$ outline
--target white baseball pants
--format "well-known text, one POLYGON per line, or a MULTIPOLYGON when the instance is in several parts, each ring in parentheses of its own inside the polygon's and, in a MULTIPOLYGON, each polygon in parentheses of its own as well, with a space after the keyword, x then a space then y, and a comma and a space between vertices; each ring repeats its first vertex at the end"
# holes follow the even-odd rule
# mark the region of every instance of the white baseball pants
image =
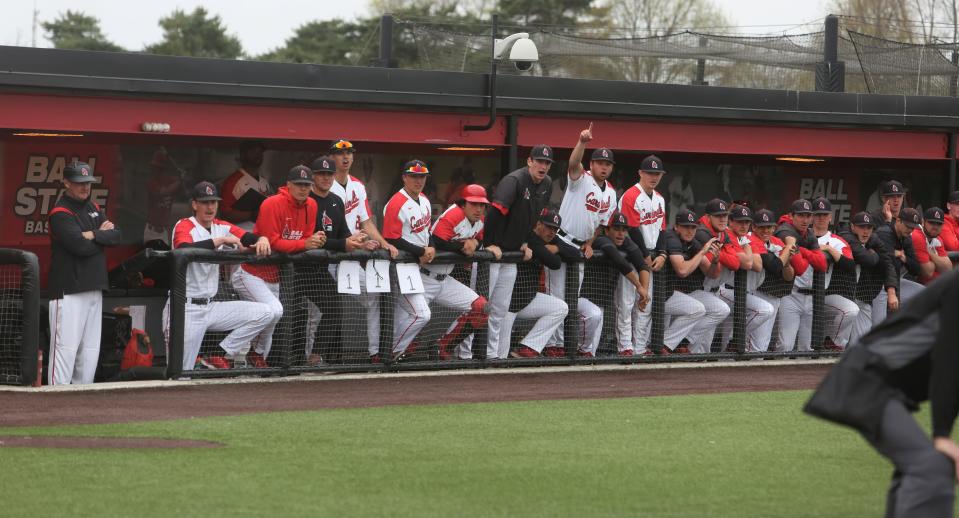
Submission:
MULTIPOLYGON (((220 332, 231 331, 220 343, 219 347, 229 356, 236 356, 271 322, 273 314, 269 305, 257 302, 241 301, 214 301, 204 305, 193 304, 188 301, 185 305, 182 367, 183 371, 193 370, 198 356, 204 336, 207 331, 220 332)), ((170 302, 168 298, 162 314, 164 333, 169 347, 170 319, 170 302)))
POLYGON ((757 291, 753 295, 768 303, 773 309, 773 315, 768 324, 770 332, 770 339, 768 344, 766 350, 775 350, 776 348, 778 337, 778 332, 775 325, 778 317, 782 299, 781 298, 772 296, 763 292, 757 291))
POLYGON ((394 327, 395 333, 393 349, 393 354, 399 354, 406 350, 409 345, 428 322, 431 316, 430 304, 434 302, 442 306, 463 312, 470 311, 473 302, 479 297, 474 291, 449 276, 440 281, 429 275, 421 274, 424 287, 424 293, 416 294, 400 294, 397 299, 396 310, 394 316, 394 327))
MULTIPOLYGON (((510 263, 489 263, 489 299, 490 310, 488 322, 488 338, 487 359, 504 358, 508 355, 510 346, 508 338, 504 347, 500 344, 502 324, 508 312, 517 275, 517 265, 510 263), (505 347, 505 353, 499 354, 505 347)), ((471 341, 467 339, 467 344, 471 347, 471 341)))
MULTIPOLYGON (((583 297, 577 297, 577 310, 581 325, 580 336, 577 341, 580 351, 594 354, 598 348, 603 322, 603 311, 591 301, 583 297)), ((563 263, 558 270, 545 269, 546 273, 548 294, 565 301, 565 287, 567 268, 567 264, 563 263)), ((561 325, 550 339, 548 344, 560 347, 564 346, 564 326, 561 325)), ((578 279, 577 289, 581 290, 584 274, 584 263, 577 263, 578 279)))
MULTIPOLYGON (((694 326, 687 336, 690 341, 689 353, 700 354, 709 353, 716 330, 729 315, 730 309, 725 302, 715 295, 701 289, 685 295, 699 302, 703 308, 705 314, 696 321, 694 326)), ((679 341, 672 342, 670 334, 673 323, 667 329, 666 345, 671 349, 675 348, 679 341)), ((683 295, 676 291, 670 301, 677 295, 683 295)), ((670 304, 667 300, 667 312, 670 304)))
POLYGON ((868 333, 872 326, 872 304, 868 304, 857 299, 855 302, 860 311, 853 325, 849 343, 851 345, 856 343, 860 337, 868 333))
MULTIPOLYGON (((872 302, 872 325, 874 327, 886 319, 888 308, 888 297, 887 292, 883 288, 872 302)), ((920 293, 924 289, 924 285, 904 279, 900 279, 900 289, 898 295, 899 296, 900 308, 907 301, 920 293)))
POLYGON ((794 289, 792 293, 782 298, 779 312, 780 316, 779 342, 782 351, 787 352, 795 350, 804 351, 811 351, 811 333, 813 321, 813 296, 809 294, 802 294, 794 289))
POLYGON ((834 343, 843 347, 847 346, 851 336, 860 311, 859 307, 855 302, 837 294, 825 295, 824 307, 826 319, 825 336, 831 337, 834 343))
POLYGON ((271 318, 267 325, 258 333, 252 349, 263 357, 267 358, 271 348, 275 327, 282 317, 283 313, 283 307, 279 299, 280 283, 269 283, 258 277, 249 273, 241 267, 235 269, 232 278, 233 285, 238 295, 245 300, 262 303, 269 307, 271 314, 271 318))
POLYGON ((559 298, 541 293, 537 293, 531 302, 516 313, 508 312, 503 319, 499 332, 497 358, 506 358, 509 353, 512 329, 516 319, 536 319, 534 326, 519 343, 541 353, 550 338, 562 324, 568 313, 568 305, 559 298))
MULTIPOLYGON (((652 303, 647 304, 645 310, 640 310, 636 303, 638 295, 635 286, 621 274, 616 283, 614 294, 616 317, 616 332, 618 351, 635 350, 638 354, 645 351, 648 340, 651 322, 651 315, 652 303)), ((648 290, 651 297, 654 289, 652 275, 648 290)))
POLYGON ((50 354, 48 372, 48 385, 81 384, 93 383, 99 358, 102 326, 102 291, 97 290, 65 295, 60 299, 49 300, 50 354))
MULTIPOLYGON (((775 321, 776 309, 768 302, 752 294, 746 294, 746 314, 747 352, 764 352, 768 349, 775 321)), ((726 303, 730 310, 730 316, 723 322, 723 346, 727 346, 732 337, 733 325, 733 319, 732 312, 735 301, 735 290, 722 286, 717 292, 720 299, 726 303)))

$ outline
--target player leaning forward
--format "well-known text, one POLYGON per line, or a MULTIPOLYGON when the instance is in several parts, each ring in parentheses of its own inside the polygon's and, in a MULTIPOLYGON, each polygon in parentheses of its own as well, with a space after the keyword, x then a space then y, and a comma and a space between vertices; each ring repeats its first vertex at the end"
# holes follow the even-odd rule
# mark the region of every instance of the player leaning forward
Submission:
POLYGON ((107 219, 104 211, 90 199, 94 178, 92 169, 87 163, 75 162, 63 168, 64 191, 49 214, 52 260, 49 278, 49 319, 51 335, 48 381, 49 385, 70 384, 85 384, 93 382, 99 357, 102 319, 102 291, 108 288, 106 262, 103 247, 118 244, 121 232, 107 219))
MULTIPOLYGON (((254 233, 267 238, 272 249, 281 253, 295 253, 322 247, 327 239, 324 232, 315 232, 317 204, 309 195, 313 184, 312 171, 307 167, 298 164, 288 172, 286 186, 279 189, 278 193, 266 199, 261 206, 254 228, 254 233)), ((279 268, 275 265, 262 265, 244 264, 233 272, 233 286, 242 299, 268 304, 272 313, 271 322, 260 332, 255 345, 247 356, 249 363, 256 368, 268 368, 266 360, 271 348, 274 329, 282 316, 284 309, 279 299, 280 291, 279 268)))
MULTIPOLYGON (((220 273, 220 264, 205 262, 191 262, 186 273, 186 298, 184 306, 184 329, 182 367, 183 371, 192 370, 197 361, 203 338, 207 331, 230 332, 218 345, 224 354, 213 354, 199 358, 200 363, 208 368, 221 369, 230 368, 228 357, 233 357, 248 345, 272 320, 272 311, 268 305, 256 302, 240 301, 214 301, 218 288, 220 273)), ((269 241, 224 220, 216 219, 217 210, 221 197, 212 183, 200 182, 193 189, 191 205, 194 217, 178 220, 173 231, 173 249, 192 248, 211 250, 233 250, 251 247, 261 256, 269 255, 271 251, 269 241)), ((169 300, 163 314, 164 328, 169 333, 169 300)))
MULTIPOLYGON (((403 172, 403 188, 392 197, 385 207, 383 235, 392 245, 419 258, 420 273, 424 288, 424 293, 403 294, 398 297, 394 319, 395 338, 392 351, 394 360, 401 360, 416 350, 413 340, 431 318, 430 303, 434 301, 443 306, 464 312, 473 311, 475 326, 484 326, 486 300, 450 276, 452 265, 429 265, 435 257, 436 249, 430 245, 431 205, 426 196, 422 193, 429 171, 422 161, 414 160, 407 163, 403 172)), ((476 240, 471 236, 469 246, 475 250, 476 240)))
MULTIPOLYGON (((582 131, 569 159, 567 185, 559 212, 562 224, 556 237, 581 250, 586 259, 592 257, 592 246, 598 227, 607 224, 616 206, 616 191, 607 180, 612 172, 615 163, 612 151, 606 148, 596 149, 591 156, 590 169, 585 172, 581 164, 586 145, 592 138, 592 122, 589 127, 582 131)), ((584 326, 587 330, 601 330, 604 314, 597 305, 583 297, 577 297, 577 309, 584 326)), ((563 262, 557 270, 545 269, 549 294, 565 301, 567 264, 563 262)), ((551 339, 551 345, 562 347, 564 340, 564 331, 561 325, 551 339)), ((585 264, 581 262, 573 266, 577 271, 577 290, 581 288, 585 264)), ((579 351, 595 351, 594 347, 589 343, 583 343, 579 351)))

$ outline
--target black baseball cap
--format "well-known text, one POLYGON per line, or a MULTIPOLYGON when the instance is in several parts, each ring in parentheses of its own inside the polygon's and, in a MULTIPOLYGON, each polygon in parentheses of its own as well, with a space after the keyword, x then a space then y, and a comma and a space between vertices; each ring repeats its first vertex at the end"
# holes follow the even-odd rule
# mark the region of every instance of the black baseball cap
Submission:
POLYGON ((765 209, 760 209, 754 213, 752 218, 754 226, 777 226, 777 219, 775 214, 771 210, 765 209))
POLYGON ((96 179, 93 174, 93 170, 90 165, 84 162, 73 162, 64 167, 63 174, 64 179, 73 183, 89 183, 96 182, 96 179))
POLYGON ((301 165, 297 165, 289 170, 287 177, 287 182, 306 184, 313 184, 312 175, 312 171, 308 167, 301 165))
POLYGON ((752 221, 753 215, 751 211, 748 207, 740 205, 734 205, 730 212, 730 219, 737 221, 752 221))
POLYGON ((424 176, 429 174, 429 170, 426 164, 419 160, 414 159, 406 163, 403 171, 403 175, 424 175, 424 176))
POLYGON ((929 222, 934 223, 943 223, 944 217, 944 212, 941 208, 937 207, 929 207, 924 213, 924 219, 929 222))
POLYGON ((554 156, 552 148, 549 146, 544 144, 542 145, 537 145, 532 148, 529 157, 534 160, 543 160, 553 162, 554 160, 553 156, 554 156))
POLYGON ((794 201, 791 205, 790 209, 790 213, 794 214, 801 213, 812 213, 812 205, 810 201, 803 199, 799 199, 794 201))
POLYGON ((922 217, 916 209, 912 208, 903 208, 900 213, 899 218, 908 228, 913 229, 920 225, 922 222, 922 217))
POLYGON ((198 183, 193 187, 191 199, 197 201, 210 201, 214 200, 219 201, 223 199, 219 195, 217 187, 212 182, 203 181, 198 183))
POLYGON ((675 224, 681 226, 698 226, 698 222, 696 214, 694 212, 687 209, 683 209, 678 212, 676 217, 675 224))
POLYGON ((629 227, 628 221, 624 214, 618 211, 614 211, 611 215, 609 220, 606 226, 609 227, 621 226, 624 227, 629 227))
POLYGON ((645 158, 642 162, 639 170, 640 172, 655 173, 666 173, 661 159, 653 154, 645 158))
POLYGON ((889 180, 882 185, 880 191, 880 196, 901 195, 905 195, 906 191, 902 183, 896 180, 889 180))
POLYGON ((562 220, 561 216, 555 211, 551 209, 544 209, 541 213, 539 217, 539 221, 545 225, 554 228, 560 228, 562 220))
POLYGON ((832 206, 830 201, 824 197, 819 197, 812 200, 813 208, 813 214, 832 214, 832 206))
POLYGON ((959 191, 953 191, 949 196, 947 202, 948 203, 954 203, 959 204, 959 191))
POLYGON ((852 225, 863 226, 870 226, 874 227, 876 226, 872 216, 866 211, 861 211, 852 216, 850 221, 852 225))
POLYGON ((311 169, 313 173, 336 173, 335 163, 333 159, 327 156, 321 156, 312 162, 311 169))
POLYGON ((607 148, 600 148, 595 150, 594 150, 591 157, 591 161, 606 161, 615 164, 615 160, 613 151, 607 148))
POLYGON ((722 199, 714 198, 706 203, 705 208, 705 213, 709 215, 715 216, 719 215, 728 214, 730 212, 728 203, 722 199))
POLYGON ((331 154, 341 151, 355 152, 356 148, 352 142, 346 139, 338 139, 331 142, 329 150, 331 154))

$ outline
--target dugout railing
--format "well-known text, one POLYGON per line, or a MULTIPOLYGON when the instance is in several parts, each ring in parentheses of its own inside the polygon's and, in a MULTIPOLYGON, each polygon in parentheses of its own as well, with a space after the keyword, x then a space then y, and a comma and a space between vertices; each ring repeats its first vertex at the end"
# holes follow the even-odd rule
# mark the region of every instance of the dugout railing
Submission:
MULTIPOLYGON (((351 372, 420 369, 449 369, 593 363, 627 363, 819 356, 838 354, 822 348, 827 323, 823 303, 824 289, 822 275, 817 275, 811 324, 812 350, 750 352, 747 343, 746 271, 736 272, 733 282, 726 287, 736 294, 726 325, 728 332, 717 331, 707 354, 658 354, 670 318, 664 308, 677 280, 668 267, 654 273, 647 348, 650 354, 627 357, 617 355, 614 290, 621 274, 597 252, 586 264, 582 288, 577 290, 576 275, 567 275, 564 301, 569 311, 563 323, 564 337, 560 354, 530 358, 493 358, 487 356, 488 328, 482 328, 472 335, 472 344, 461 343, 454 348, 454 359, 440 360, 437 343, 453 325, 460 312, 432 304, 431 317, 416 338, 416 353, 393 359, 394 316, 398 297, 402 297, 397 271, 401 265, 416 264, 413 257, 401 252, 397 260, 390 260, 385 251, 336 253, 319 250, 260 258, 245 253, 182 249, 171 252, 172 284, 167 345, 168 377, 211 377, 249 374, 282 375, 309 372, 351 372), (187 267, 195 262, 220 264, 220 288, 214 300, 228 301, 242 298, 232 284, 230 270, 246 265, 276 265, 279 275, 279 299, 285 311, 274 329, 268 369, 252 369, 241 355, 233 358, 233 369, 183 371, 187 267), (373 295, 341 293, 330 267, 354 262, 353 271, 365 275, 374 260, 387 269, 379 273, 389 276, 390 290, 373 295), (583 322, 575 310, 580 295, 603 310, 603 322, 599 349, 593 358, 576 354, 583 341, 583 322), (339 309, 339 319, 325 319, 329 312, 313 317, 322 304, 339 309), (325 282, 311 283, 311 275, 329 271, 325 282), (370 352, 376 348, 380 354, 376 363, 371 360, 370 352), (310 361, 314 352, 322 361, 310 361)), ((453 253, 440 252, 432 263, 456 265, 450 275, 484 296, 489 295, 489 266, 496 261, 490 252, 480 251, 468 259, 453 253)), ((535 263, 518 276, 513 290, 545 292, 544 281, 535 263)), ((508 341, 517 345, 538 320, 518 318, 508 341)), ((217 344, 228 331, 205 333, 199 357, 211 351, 218 353, 217 344)), ((523 263, 520 253, 506 253, 499 262, 523 263)), ((539 309, 561 306, 556 301, 543 297, 539 309)), ((683 345, 696 338, 692 336, 683 340, 683 345)))
POLYGON ((15 385, 30 385, 37 381, 40 319, 39 292, 40 287, 39 264, 36 254, 16 249, 0 249, 0 383, 15 385))

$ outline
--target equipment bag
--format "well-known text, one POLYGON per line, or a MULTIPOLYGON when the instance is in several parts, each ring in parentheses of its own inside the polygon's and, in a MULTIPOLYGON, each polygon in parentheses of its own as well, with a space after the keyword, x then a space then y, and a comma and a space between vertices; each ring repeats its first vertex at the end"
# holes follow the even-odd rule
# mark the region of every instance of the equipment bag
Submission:
POLYGON ((130 337, 125 347, 120 367, 120 371, 125 371, 135 367, 152 367, 154 357, 154 353, 149 336, 143 331, 139 329, 132 329, 130 337))

